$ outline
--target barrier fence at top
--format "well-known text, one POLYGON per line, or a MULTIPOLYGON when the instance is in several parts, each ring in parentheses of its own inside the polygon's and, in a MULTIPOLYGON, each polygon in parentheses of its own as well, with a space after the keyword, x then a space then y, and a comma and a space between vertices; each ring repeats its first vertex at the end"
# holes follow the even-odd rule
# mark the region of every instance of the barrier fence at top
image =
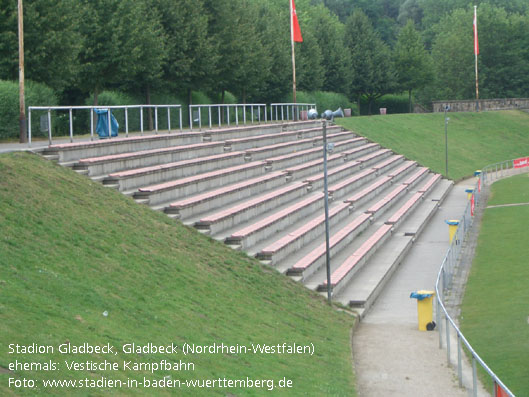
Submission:
POLYGON ((257 119, 258 124, 263 120, 267 123, 267 108, 266 104, 207 104, 203 105, 189 105, 189 126, 192 131, 194 122, 199 125, 199 129, 202 129, 202 117, 203 109, 206 109, 206 113, 209 127, 211 129, 214 123, 221 127, 224 122, 229 126, 232 120, 234 120, 236 126, 239 126, 241 119, 243 124, 246 125, 249 119, 253 124, 257 119))
POLYGON ((302 112, 307 112, 311 109, 316 109, 316 104, 312 103, 272 103, 270 106, 270 121, 298 120, 305 119, 302 117, 302 112))
POLYGON ((450 290, 456 267, 459 262, 462 249, 462 243, 472 227, 475 206, 479 203, 480 192, 483 184, 489 184, 495 179, 521 172, 529 172, 529 156, 516 159, 504 161, 487 166, 477 172, 478 178, 471 195, 470 199, 460 220, 448 250, 441 264, 435 285, 436 295, 436 316, 439 327, 439 348, 443 347, 442 317, 444 316, 445 343, 447 351, 447 357, 448 365, 451 365, 451 329, 455 330, 457 341, 457 367, 460 388, 463 386, 462 353, 463 346, 466 348, 472 360, 472 387, 473 397, 478 395, 478 387, 477 364, 479 364, 492 380, 492 396, 515 396, 508 388, 487 365, 472 347, 459 328, 454 320, 449 314, 443 301, 446 293, 450 290))
MULTIPOLYGON (((40 126, 39 132, 46 134, 50 145, 53 143, 53 132, 55 126, 56 134, 62 136, 66 133, 72 143, 75 135, 85 135, 90 128, 90 140, 94 140, 96 130, 95 125, 95 113, 106 115, 106 119, 108 135, 98 137, 103 138, 112 138, 112 115, 119 119, 124 126, 125 136, 129 137, 129 132, 138 132, 143 135, 144 131, 152 131, 157 134, 161 129, 172 133, 171 113, 178 112, 178 130, 183 131, 182 105, 176 104, 166 104, 162 105, 131 105, 109 106, 32 106, 28 107, 28 143, 31 147, 32 140, 36 135, 33 131, 36 125, 40 126), (149 111, 149 125, 147 129, 144 122, 145 117, 144 108, 149 111), (167 118, 166 122, 159 117, 160 109, 165 110, 167 118), (31 119, 40 112, 45 114, 40 114, 40 124, 31 119), (135 108, 139 112, 132 112, 135 108), (155 110, 152 118, 152 110, 155 110)), ((241 124, 277 121, 305 120, 309 109, 316 109, 316 103, 271 103, 270 108, 270 118, 268 118, 268 106, 264 104, 225 104, 189 105, 189 127, 191 131, 196 123, 202 130, 202 121, 207 117, 207 124, 211 130, 215 124, 220 127, 224 124, 230 125, 234 123, 237 127, 241 124)))
MULTIPOLYGON (((52 118, 52 111, 57 113, 67 111, 68 113, 68 127, 70 142, 73 142, 74 132, 74 120, 85 117, 81 125, 77 128, 83 131, 86 127, 85 123, 90 123, 90 140, 94 140, 94 113, 106 113, 108 133, 105 138, 112 138, 112 111, 119 110, 123 110, 123 114, 125 133, 126 138, 129 134, 129 122, 132 115, 128 111, 134 109, 139 109, 139 120, 137 120, 137 114, 134 118, 137 125, 133 126, 137 128, 142 136, 144 131, 144 109, 154 109, 154 132, 158 134, 159 128, 159 109, 166 109, 167 115, 167 130, 171 133, 171 109, 178 111, 179 126, 179 130, 182 131, 182 109, 181 105, 124 105, 122 106, 32 106, 28 107, 28 143, 31 147, 32 139, 32 112, 44 111, 47 115, 42 115, 40 120, 41 132, 47 132, 49 144, 51 145, 53 141, 52 133, 53 129, 52 118), (74 111, 84 111, 85 114, 78 118, 74 117, 74 111), (85 118, 88 117, 89 121, 85 118)), ((62 115, 56 115, 57 119, 62 115)))

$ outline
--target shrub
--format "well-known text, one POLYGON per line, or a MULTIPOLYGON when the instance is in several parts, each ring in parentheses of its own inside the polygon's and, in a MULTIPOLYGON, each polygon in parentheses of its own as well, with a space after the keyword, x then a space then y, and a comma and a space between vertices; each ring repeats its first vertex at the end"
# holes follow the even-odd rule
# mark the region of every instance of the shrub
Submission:
MULTIPOLYGON (((318 111, 321 115, 327 109, 334 111, 341 107, 342 109, 351 108, 353 116, 358 114, 357 106, 348 99, 344 94, 332 92, 322 91, 307 92, 301 91, 297 91, 296 96, 296 103, 315 103, 318 111)), ((292 102, 292 93, 287 97, 286 102, 292 102)))
MULTIPOLYGON (((396 95, 392 94, 388 94, 381 97, 374 101, 371 108, 372 114, 380 114, 380 108, 387 108, 387 114, 408 113, 409 108, 408 95, 406 94, 396 95)), ((368 103, 367 98, 363 97, 361 101, 361 114, 368 115, 368 103)))
MULTIPOLYGON (((19 85, 17 81, 10 81, 0 80, 0 139, 16 139, 19 135, 19 85)), ((50 88, 43 84, 30 81, 26 81, 25 88, 25 101, 26 107, 33 106, 56 106, 58 102, 55 92, 50 88)), ((32 136, 46 136, 46 132, 40 132, 40 115, 45 114, 42 112, 34 111, 32 114, 32 136)))

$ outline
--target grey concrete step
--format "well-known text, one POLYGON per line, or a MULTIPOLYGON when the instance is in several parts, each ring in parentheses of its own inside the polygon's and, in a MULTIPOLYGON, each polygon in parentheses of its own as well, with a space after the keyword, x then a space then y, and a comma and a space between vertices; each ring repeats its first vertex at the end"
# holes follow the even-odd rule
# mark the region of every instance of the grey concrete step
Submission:
POLYGON ((213 142, 211 143, 203 143, 162 148, 142 151, 130 152, 113 155, 81 159, 75 164, 74 169, 85 169, 89 171, 90 177, 105 176, 112 173, 173 162, 214 155, 224 153, 224 142, 213 142))
POLYGON ((418 233, 435 213, 440 203, 439 199, 445 198, 454 183, 443 179, 426 197, 411 217, 394 231, 392 236, 388 241, 371 259, 367 265, 360 271, 355 276, 345 288, 335 296, 335 300, 355 308, 363 309, 363 314, 371 306, 411 247, 418 233))
POLYGON ((43 155, 55 155, 59 156, 59 164, 75 162, 82 158, 86 158, 106 156, 138 151, 150 150, 163 148, 171 146, 178 146, 198 143, 202 142, 202 133, 198 132, 187 132, 185 133, 177 133, 137 136, 125 138, 116 138, 100 140, 88 141, 51 145, 43 151, 43 155))
POLYGON ((115 185, 120 191, 125 192, 134 191, 141 187, 144 187, 176 179, 188 177, 221 169, 241 165, 245 163, 243 152, 231 152, 175 162, 159 165, 129 170, 111 174, 104 178, 103 184, 108 185, 115 185))

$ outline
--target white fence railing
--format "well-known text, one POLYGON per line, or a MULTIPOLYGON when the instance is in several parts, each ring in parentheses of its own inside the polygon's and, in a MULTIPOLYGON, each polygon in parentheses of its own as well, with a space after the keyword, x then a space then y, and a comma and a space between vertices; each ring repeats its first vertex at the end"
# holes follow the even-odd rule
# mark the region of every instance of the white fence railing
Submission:
POLYGON ((208 104, 204 105, 189 105, 189 124, 191 131, 193 128, 193 124, 196 123, 202 130, 202 122, 203 118, 202 114, 204 109, 207 117, 207 122, 211 130, 213 124, 218 124, 219 128, 225 121, 229 127, 231 118, 234 117, 235 125, 239 126, 241 120, 245 126, 249 120, 252 124, 257 120, 258 124, 263 120, 267 123, 267 108, 266 104, 208 104), (239 111, 243 111, 241 115, 239 115, 239 111))
POLYGON ((312 108, 316 109, 316 104, 312 103, 272 103, 270 106, 270 121, 300 120, 300 116, 302 111, 307 111, 312 108))
POLYGON ((157 134, 158 132, 159 119, 158 114, 158 108, 167 109, 167 123, 168 131, 171 132, 171 109, 175 109, 178 111, 179 125, 179 130, 182 131, 182 110, 181 105, 125 105, 121 106, 32 106, 28 107, 28 143, 31 147, 32 139, 32 122, 31 124, 32 112, 46 111, 45 124, 43 130, 47 131, 50 146, 53 140, 52 133, 52 114, 62 111, 68 111, 69 132, 70 142, 73 142, 74 134, 74 119, 73 110, 89 111, 90 124, 90 139, 94 140, 94 110, 106 110, 108 115, 108 138, 111 138, 111 117, 109 117, 112 110, 123 109, 124 113, 125 129, 125 133, 128 138, 129 131, 129 110, 139 109, 139 125, 140 133, 143 134, 144 130, 144 109, 154 109, 154 129, 157 134))
MULTIPOLYGON (((457 365, 459 385, 463 386, 462 363, 462 347, 465 346, 472 359, 472 371, 473 395, 477 396, 478 387, 477 364, 479 364, 490 377, 492 381, 492 396, 497 396, 500 388, 505 395, 514 396, 512 392, 505 386, 499 378, 486 364, 472 347, 448 312, 443 302, 445 294, 451 287, 453 277, 462 249, 462 243, 473 225, 473 206, 478 205, 480 192, 482 184, 491 182, 495 179, 512 174, 516 170, 515 165, 517 160, 508 160, 484 167, 481 171, 474 189, 474 198, 468 202, 450 246, 442 262, 437 278, 435 287, 436 293, 436 315, 439 328, 439 347, 443 348, 443 326, 445 333, 445 343, 447 350, 448 365, 450 365, 451 349, 451 328, 455 331, 457 338, 457 365), (444 315, 444 327, 442 319, 444 315)), ((529 167, 526 166, 519 171, 529 171, 529 167)))

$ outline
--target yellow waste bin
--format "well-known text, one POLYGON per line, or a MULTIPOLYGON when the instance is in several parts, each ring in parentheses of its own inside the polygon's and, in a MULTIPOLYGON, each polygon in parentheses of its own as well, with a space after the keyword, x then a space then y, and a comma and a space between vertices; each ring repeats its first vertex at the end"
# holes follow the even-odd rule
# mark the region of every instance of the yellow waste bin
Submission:
POLYGON ((474 193, 474 189, 467 189, 464 191, 468 194, 467 195, 468 200, 471 200, 472 196, 474 193))
POLYGON ((434 329, 436 324, 433 320, 433 298, 435 295, 435 291, 423 290, 411 293, 410 298, 414 298, 417 299, 418 325, 418 329, 421 331, 429 331, 434 329))
POLYGON ((448 220, 444 221, 449 225, 449 242, 452 243, 453 239, 459 225, 460 221, 458 220, 448 220))

